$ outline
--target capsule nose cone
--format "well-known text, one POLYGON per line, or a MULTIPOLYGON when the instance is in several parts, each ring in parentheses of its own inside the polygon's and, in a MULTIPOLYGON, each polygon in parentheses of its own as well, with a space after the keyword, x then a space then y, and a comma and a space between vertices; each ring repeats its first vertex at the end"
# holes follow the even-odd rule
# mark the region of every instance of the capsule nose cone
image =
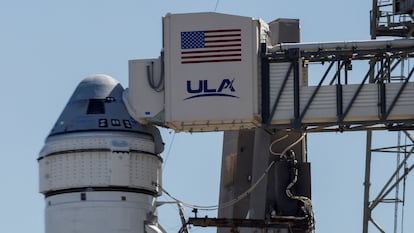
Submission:
POLYGON ((151 136, 156 143, 156 153, 161 153, 163 149, 162 139, 157 128, 150 125, 141 125, 129 115, 122 97, 124 89, 118 81, 107 75, 100 75, 88 76, 78 85, 65 107, 51 131, 48 138, 61 134, 78 132, 117 131, 144 134, 151 136))
POLYGON ((122 93, 124 90, 118 81, 107 75, 94 75, 86 78, 81 82, 75 90, 53 128, 49 136, 64 133, 81 131, 102 130, 122 130, 133 131, 135 122, 131 118, 127 112, 122 99, 122 93))
POLYGON ((121 96, 124 89, 119 83, 119 82, 110 76, 102 74, 98 74, 96 75, 88 76, 82 81, 80 83, 69 101, 69 103, 77 101, 92 99, 103 99, 109 96, 117 97, 121 96))

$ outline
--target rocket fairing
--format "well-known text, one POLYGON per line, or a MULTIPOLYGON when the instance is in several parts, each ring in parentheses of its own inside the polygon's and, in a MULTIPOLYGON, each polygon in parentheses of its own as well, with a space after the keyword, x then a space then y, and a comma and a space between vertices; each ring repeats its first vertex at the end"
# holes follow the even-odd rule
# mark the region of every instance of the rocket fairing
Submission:
POLYGON ((119 82, 107 75, 96 75, 85 78, 77 87, 47 138, 38 158, 39 168, 39 190, 45 197, 45 233, 72 233, 76 232, 101 233, 118 233, 165 232, 157 222, 156 207, 156 197, 160 195, 162 159, 160 155, 164 148, 160 134, 157 128, 153 126, 145 126, 138 123, 129 115, 122 99, 123 89, 119 82))

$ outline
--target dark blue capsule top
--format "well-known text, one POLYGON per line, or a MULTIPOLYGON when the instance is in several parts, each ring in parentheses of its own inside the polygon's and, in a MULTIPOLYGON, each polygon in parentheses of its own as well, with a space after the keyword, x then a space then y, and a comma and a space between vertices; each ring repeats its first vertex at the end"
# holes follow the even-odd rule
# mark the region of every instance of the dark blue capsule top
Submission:
POLYGON ((130 116, 123 101, 122 96, 124 89, 118 81, 107 75, 94 75, 84 79, 77 87, 51 131, 49 137, 60 134, 76 132, 107 131, 122 131, 134 133, 146 134, 152 136, 158 147, 156 150, 160 153, 162 150, 162 145, 160 150, 160 144, 162 140, 158 129, 154 126, 141 125, 130 116))

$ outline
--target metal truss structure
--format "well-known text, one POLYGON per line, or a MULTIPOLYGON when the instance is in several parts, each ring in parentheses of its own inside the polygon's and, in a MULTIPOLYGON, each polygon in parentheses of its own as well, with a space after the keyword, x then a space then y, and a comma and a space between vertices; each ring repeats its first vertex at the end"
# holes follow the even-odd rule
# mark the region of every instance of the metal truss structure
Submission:
POLYGON ((409 7, 413 5, 413 1, 403 0, 373 0, 373 4, 371 14, 370 31, 371 29, 371 38, 375 39, 380 36, 408 37, 414 37, 414 24, 413 11, 409 7))
MULTIPOLYGON (((395 48, 389 46, 373 48, 359 49, 355 46, 332 46, 328 49, 319 44, 319 49, 306 49, 310 46, 316 48, 314 44, 295 48, 286 46, 284 50, 281 45, 279 49, 262 54, 262 86, 264 90, 269 89, 269 66, 273 63, 289 62, 290 66, 285 75, 285 79, 279 93, 273 103, 267 101, 271 96, 262 91, 263 111, 262 117, 267 127, 282 128, 289 128, 311 132, 367 131, 365 180, 364 185, 364 202, 363 233, 369 233, 370 222, 376 230, 382 233, 386 232, 382 227, 380 223, 375 220, 372 213, 383 203, 394 203, 394 233, 398 230, 398 219, 405 202, 405 181, 410 172, 414 169, 414 165, 409 165, 408 160, 414 151, 414 138, 408 131, 414 129, 414 119, 391 120, 389 117, 391 112, 397 104, 402 93, 410 82, 414 72, 414 44, 406 46, 395 48), (303 122, 304 117, 323 86, 336 86, 336 110, 337 116, 335 121, 311 123, 303 122), (377 119, 365 121, 345 121, 350 110, 361 93, 365 84, 375 84, 378 88, 377 104, 379 113, 377 119), (382 187, 374 199, 370 199, 371 189, 371 162, 373 153, 390 153, 396 156, 396 168, 387 181, 382 187), (288 80, 293 74, 293 98, 294 118, 289 124, 281 125, 272 124, 272 120, 280 100, 284 88, 288 80), (398 135, 405 134, 411 143, 402 144, 398 139, 398 145, 390 147, 372 148, 372 135, 375 130, 381 130, 398 131, 398 135), (299 76, 304 75, 320 78, 316 80, 306 80, 306 84, 317 85, 310 97, 306 102, 305 106, 301 106, 300 98, 301 92, 300 83, 304 81, 299 76), (344 105, 342 88, 349 84, 359 84, 350 101, 344 105), (400 83, 401 85, 397 93, 391 101, 386 99, 388 83, 400 83), (319 75, 312 75, 312 70, 317 70, 319 75), (396 195, 391 198, 393 191, 396 195)), ((403 30, 399 29, 386 32, 377 29, 374 35, 393 35, 400 36, 407 35, 408 27, 403 30)))
POLYGON ((375 227, 375 229, 382 233, 386 232, 379 222, 377 222, 373 216, 373 212, 382 204, 394 204, 393 223, 393 232, 403 232, 403 227, 404 216, 401 216, 401 225, 399 229, 399 214, 404 214, 404 206, 406 197, 405 192, 405 185, 406 179, 409 174, 414 168, 414 164, 409 164, 409 160, 414 150, 414 138, 409 131, 399 131, 397 145, 393 146, 377 148, 372 148, 373 136, 373 132, 369 129, 367 132, 366 157, 364 187, 364 196, 363 233, 369 233, 369 222, 375 227), (396 160, 396 168, 389 178, 381 188, 380 190, 372 200, 370 199, 371 189, 371 177, 372 157, 373 153, 387 153, 395 156, 396 160), (408 143, 402 143, 401 138, 403 133, 410 142, 408 143), (389 198, 394 190, 394 197, 389 198))
POLYGON ((402 94, 409 84, 414 72, 414 43, 410 39, 401 46, 387 46, 387 41, 377 41, 356 43, 332 43, 307 45, 303 44, 281 46, 262 54, 262 64, 261 68, 262 78, 262 117, 266 127, 283 128, 293 128, 299 130, 305 130, 309 132, 328 132, 365 130, 370 129, 391 130, 410 129, 414 128, 414 119, 390 119, 390 114, 398 103, 402 94), (327 121, 307 122, 303 119, 312 104, 316 105, 315 100, 318 95, 323 95, 321 87, 336 86, 336 119, 327 121), (378 115, 375 119, 347 120, 348 115, 359 97, 363 94, 363 87, 368 83, 377 85, 378 89, 378 115), (272 120, 280 102, 286 84, 293 74, 293 99, 294 119, 287 124, 273 124, 272 120), (271 94, 269 90, 269 66, 278 63, 290 63, 276 99, 269 101, 271 94), (319 78, 319 80, 307 80, 306 83, 312 83, 316 86, 304 105, 300 86, 301 76, 306 76, 302 73, 310 76, 319 78), (349 101, 344 101, 343 88, 349 84, 359 84, 349 101), (401 83, 395 97, 387 99, 387 86, 391 83, 401 83), (318 66, 319 71, 323 74, 311 75, 312 69, 318 66), (357 70, 353 68, 361 65, 366 67, 357 70), (384 46, 374 45, 381 42, 384 46), (367 44, 374 43, 372 47, 367 44), (312 49, 306 49, 312 45, 312 49))

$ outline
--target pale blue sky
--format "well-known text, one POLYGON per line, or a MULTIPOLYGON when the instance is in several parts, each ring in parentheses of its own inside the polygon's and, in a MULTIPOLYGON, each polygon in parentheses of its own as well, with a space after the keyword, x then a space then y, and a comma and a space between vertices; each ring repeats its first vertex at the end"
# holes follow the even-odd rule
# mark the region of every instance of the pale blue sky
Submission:
MULTIPOLYGON (((32 1, 26 0, 4 1, 0 2, 0 69, 2 112, 0 119, 2 126, 0 140, 3 151, 0 166, 1 187, 0 198, 0 228, 2 232, 13 233, 29 232, 44 233, 44 203, 42 195, 38 193, 38 165, 36 159, 46 137, 74 89, 83 78, 93 73, 105 73, 119 80, 124 87, 128 87, 128 60, 133 59, 158 57, 161 47, 161 19, 167 12, 176 13, 214 11, 216 0, 166 0, 136 1, 82 0, 62 1, 44 0, 32 1)), ((309 136, 308 149, 309 159, 312 164, 312 192, 317 224, 317 232, 322 233, 360 232, 362 228, 362 207, 365 149, 365 132, 338 134, 313 134, 309 136)), ((220 0, 217 12, 260 18, 268 22, 277 18, 300 18, 302 42, 320 41, 369 40, 369 13, 372 1, 351 0, 275 1, 220 0)), ((164 141, 169 152, 164 169, 164 186, 170 193, 187 202, 202 205, 217 204, 221 156, 221 133, 189 134, 175 134, 163 129, 164 141)), ((167 206, 160 209, 160 222, 168 232, 177 232, 180 224, 176 208, 167 206)), ((384 173, 393 168, 395 159, 384 155, 385 160, 374 156, 374 182, 381 184, 385 178, 384 173)), ((410 176, 407 183, 407 198, 405 216, 405 233, 414 228, 414 223, 410 222, 414 215, 413 183, 410 176)), ((393 206, 389 206, 373 213, 380 223, 385 223, 384 228, 391 232, 392 228, 393 206)), ((396 136, 382 133, 375 133, 375 142, 384 146, 394 145, 396 136)), ((207 229, 193 228, 191 232, 215 232, 207 229)), ((212 213, 201 213, 201 215, 216 216, 212 213)), ((191 215, 191 210, 186 210, 187 217, 191 215)))

